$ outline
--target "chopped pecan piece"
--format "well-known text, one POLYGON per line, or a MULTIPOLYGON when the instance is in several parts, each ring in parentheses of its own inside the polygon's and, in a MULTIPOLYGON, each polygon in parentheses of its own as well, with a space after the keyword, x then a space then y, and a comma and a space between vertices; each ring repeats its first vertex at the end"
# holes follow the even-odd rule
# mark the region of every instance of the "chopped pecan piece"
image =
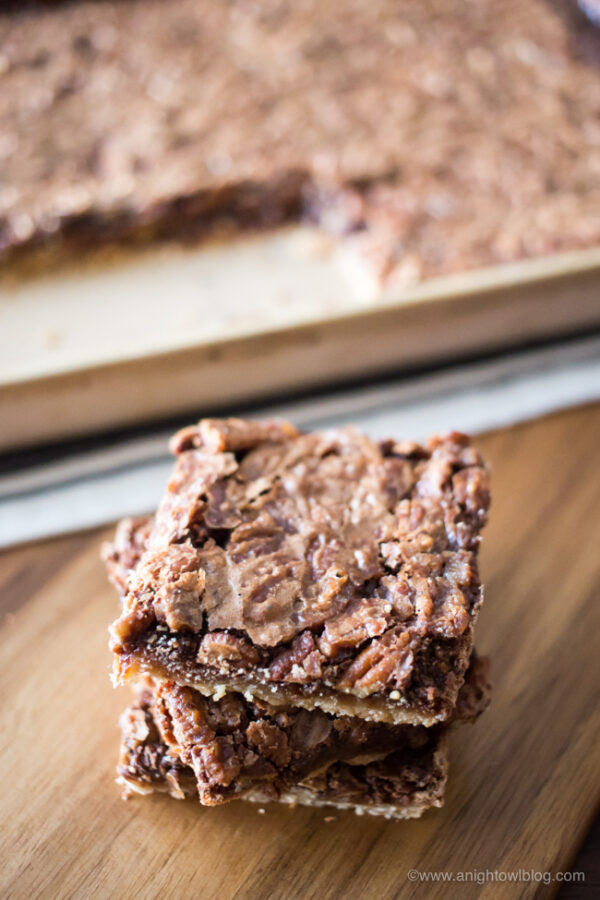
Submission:
POLYGON ((461 636, 468 630, 471 620, 470 610, 474 607, 465 593, 456 585, 446 582, 440 582, 437 588, 438 596, 436 602, 440 610, 439 615, 430 615, 431 625, 431 632, 439 636, 454 638, 461 636))
POLYGON ((322 673, 321 666, 324 658, 316 644, 313 636, 310 632, 306 631, 293 640, 292 645, 279 653, 269 667, 269 677, 274 680, 280 680, 301 683, 319 679, 322 673))
POLYGON ((290 423, 282 420, 250 421, 236 418, 222 419, 207 419, 201 420, 198 425, 182 428, 170 441, 170 451, 177 454, 193 448, 204 447, 214 453, 229 451, 235 452, 247 450, 266 442, 279 442, 296 436, 298 432, 290 423))
POLYGON ((423 459, 427 457, 427 451, 420 445, 414 441, 410 440, 405 440, 397 442, 390 441, 390 453, 400 458, 413 459, 423 459))
POLYGON ((132 739, 137 742, 143 742, 149 737, 150 731, 147 714, 140 707, 133 707, 127 710, 128 722, 128 729, 132 739))
POLYGON ((430 553, 434 546, 434 541, 431 535, 422 532, 405 540, 399 540, 383 542, 380 546, 381 554, 387 567, 393 571, 398 571, 404 563, 410 562, 413 566, 418 565, 426 567, 429 572, 438 565, 438 560, 435 554, 430 553))
POLYGON ((391 605, 393 611, 398 620, 405 621, 412 617, 414 613, 414 607, 412 601, 412 592, 409 584, 407 580, 401 580, 391 575, 382 577, 380 584, 384 600, 391 605))
POLYGON ((171 453, 178 456, 186 451, 199 448, 202 443, 197 425, 191 425, 183 428, 178 431, 170 438, 168 446, 171 453))
POLYGON ((198 566, 198 555, 192 545, 170 545, 161 552, 155 553, 149 566, 153 572, 154 596, 154 608, 158 622, 163 622, 172 630, 189 629, 193 631, 200 631, 203 623, 203 614, 201 599, 205 583, 204 571, 198 566))
POLYGON ((196 660, 203 665, 214 666, 219 666, 225 661, 229 661, 239 667, 255 665, 259 659, 259 655, 256 649, 250 642, 243 638, 226 632, 209 632, 203 636, 196 660))
POLYGON ((128 517, 122 520, 119 524, 112 542, 103 544, 101 551, 101 557, 107 568, 109 578, 120 594, 124 594, 127 590, 127 581, 131 571, 137 566, 143 553, 146 542, 153 526, 153 517, 143 517, 128 517))
POLYGON ((215 731, 219 733, 231 734, 247 726, 247 710, 242 698, 239 694, 228 692, 217 702, 207 700, 207 720, 215 731))
POLYGON ((433 593, 436 589, 427 578, 420 576, 413 576, 410 583, 414 593, 414 606, 418 621, 421 627, 424 627, 434 614, 434 602, 433 593))
POLYGON ((457 502, 466 508, 468 512, 475 514, 484 514, 488 507, 490 499, 489 488, 489 477, 486 471, 477 465, 459 470, 453 477, 452 482, 453 489, 457 502))
POLYGON ((421 475, 416 485, 416 489, 420 497, 436 499, 442 495, 445 487, 451 479, 452 473, 452 467, 450 459, 446 456, 433 456, 424 467, 421 475))
POLYGON ((193 749, 191 762, 197 777, 201 796, 201 802, 207 805, 214 805, 214 801, 211 788, 217 785, 219 789, 229 786, 237 777, 241 770, 241 765, 232 742, 228 736, 215 738, 208 744, 193 749))
POLYGON ((167 682, 163 685, 159 685, 155 692, 155 705, 157 712, 156 719, 164 738, 168 741, 173 741, 182 746, 192 743, 206 744, 214 738, 216 731, 207 714, 207 703, 205 699, 199 700, 191 689, 167 682))
POLYGON ((111 628, 111 638, 117 644, 121 644, 157 620, 173 630, 185 629, 195 631, 201 630, 203 622, 201 598, 205 582, 204 571, 199 566, 198 552, 189 544, 173 544, 159 550, 148 550, 130 579, 129 591, 125 599, 123 613, 111 628))
POLYGON ((249 724, 246 734, 249 745, 256 751, 258 755, 265 758, 274 763, 275 767, 282 768, 288 765, 291 759, 291 751, 285 731, 271 723, 263 721, 256 721, 249 724))
POLYGON ((234 474, 238 468, 234 455, 227 453, 216 455, 206 453, 202 449, 180 454, 175 464, 175 468, 167 487, 167 491, 156 513, 155 524, 148 541, 148 547, 159 548, 169 543, 177 543, 192 537, 198 546, 207 535, 205 517, 208 493, 214 484, 234 474))
POLYGON ((198 425, 205 445, 219 452, 226 450, 236 452, 250 449, 266 442, 280 442, 295 437, 298 433, 297 429, 290 423, 283 420, 250 421, 239 419, 231 418, 226 420, 212 419, 205 419, 198 425))

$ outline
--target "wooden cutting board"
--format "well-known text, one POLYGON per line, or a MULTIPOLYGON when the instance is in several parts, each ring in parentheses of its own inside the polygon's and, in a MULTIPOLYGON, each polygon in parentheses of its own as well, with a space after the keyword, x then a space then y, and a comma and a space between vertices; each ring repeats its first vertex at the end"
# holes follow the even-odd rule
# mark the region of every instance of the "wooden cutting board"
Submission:
POLYGON ((479 443, 493 466, 494 494, 491 523, 485 535, 482 568, 488 591, 476 634, 479 649, 493 657, 494 704, 476 725, 457 729, 452 739, 452 764, 446 806, 418 821, 397 823, 339 812, 332 822, 323 821, 328 811, 268 806, 263 816, 253 804, 235 803, 212 811, 162 796, 121 801, 113 778, 118 746, 117 719, 129 692, 110 688, 106 627, 117 607, 98 559, 99 544, 110 532, 80 534, 15 550, 0 557, 0 579, 2 647, 0 725, 2 788, 0 897, 5 898, 112 898, 253 898, 325 898, 460 897, 509 898, 553 895, 559 884, 490 882, 444 885, 409 881, 409 872, 530 871, 554 873, 567 870, 600 802, 597 750, 600 733, 600 596, 598 447, 600 443, 600 405, 573 411, 481 438, 479 443))

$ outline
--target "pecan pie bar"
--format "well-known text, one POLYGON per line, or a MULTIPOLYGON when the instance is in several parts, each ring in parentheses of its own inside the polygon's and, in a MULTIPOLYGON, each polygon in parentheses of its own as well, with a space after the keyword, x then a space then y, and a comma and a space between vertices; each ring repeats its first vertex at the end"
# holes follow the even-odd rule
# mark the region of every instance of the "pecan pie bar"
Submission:
MULTIPOLYGON (((432 438, 424 448, 411 442, 373 442, 350 427, 303 435, 286 423, 206 420, 175 435, 171 446, 178 459, 164 499, 151 523, 134 525, 133 570, 125 580, 122 613, 110 629, 116 680, 126 682, 143 674, 191 688, 207 696, 233 691, 274 706, 301 708, 395 724, 432 725, 450 718, 471 656, 473 625, 482 599, 476 554, 489 503, 487 474, 480 458, 463 434, 432 438)), ((117 545, 105 554, 116 573, 124 550, 117 545)), ((123 585, 123 569, 115 580, 123 585)))
MULTIPOLYGON (((323 772, 278 793, 265 787, 248 792, 243 799, 261 803, 277 800, 291 804, 330 806, 398 818, 412 818, 420 816, 426 809, 442 805, 448 767, 446 748, 442 740, 435 741, 432 736, 420 750, 405 748, 382 760, 366 764, 334 763, 323 772)), ((197 797, 197 787, 194 773, 163 740, 152 716, 150 696, 143 694, 121 716, 122 743, 117 781, 124 787, 124 795, 166 792, 178 799, 197 797)))
MULTIPOLYGON (((148 681, 121 719, 122 745, 117 777, 127 794, 166 791, 178 798, 198 796, 202 805, 215 806, 236 798, 260 802, 279 801, 319 806, 330 805, 397 817, 413 817, 421 814, 428 807, 442 805, 447 769, 445 742, 446 727, 392 726, 346 717, 332 717, 318 710, 285 709, 245 700, 242 695, 227 694, 219 700, 208 699, 191 689, 148 681)), ((487 662, 474 659, 461 692, 453 720, 474 720, 488 703, 487 662)))

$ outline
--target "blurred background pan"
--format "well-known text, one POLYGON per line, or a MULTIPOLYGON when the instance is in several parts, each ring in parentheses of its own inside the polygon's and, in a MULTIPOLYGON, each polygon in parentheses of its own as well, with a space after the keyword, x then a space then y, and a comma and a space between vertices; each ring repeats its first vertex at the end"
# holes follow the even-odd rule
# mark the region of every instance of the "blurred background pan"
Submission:
POLYGON ((377 290, 347 267, 348 258, 331 239, 309 228, 294 227, 226 243, 205 244, 194 250, 149 251, 103 269, 74 268, 0 286, 0 449, 78 435, 242 402, 390 373, 600 329, 600 248, 570 253, 433 279, 403 291, 377 290))

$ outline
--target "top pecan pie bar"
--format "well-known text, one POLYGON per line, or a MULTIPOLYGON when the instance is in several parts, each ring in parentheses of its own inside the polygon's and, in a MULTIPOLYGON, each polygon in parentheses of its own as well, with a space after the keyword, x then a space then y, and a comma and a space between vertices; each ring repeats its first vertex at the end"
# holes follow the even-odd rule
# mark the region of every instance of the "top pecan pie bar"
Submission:
MULTIPOLYGON (((479 456, 462 434, 431 438, 424 448, 412 442, 373 442, 350 427, 303 435, 287 423, 207 419, 176 434, 170 445, 178 460, 155 519, 139 527, 126 564, 134 565, 124 585, 123 612, 110 629, 117 680, 125 681, 142 673, 193 687, 206 695, 235 691, 280 705, 296 706, 392 723, 432 724, 450 717, 471 655, 473 623, 482 598, 476 555, 489 504, 488 476, 479 456)), ((113 566, 118 569, 119 547, 112 551, 113 566)))

